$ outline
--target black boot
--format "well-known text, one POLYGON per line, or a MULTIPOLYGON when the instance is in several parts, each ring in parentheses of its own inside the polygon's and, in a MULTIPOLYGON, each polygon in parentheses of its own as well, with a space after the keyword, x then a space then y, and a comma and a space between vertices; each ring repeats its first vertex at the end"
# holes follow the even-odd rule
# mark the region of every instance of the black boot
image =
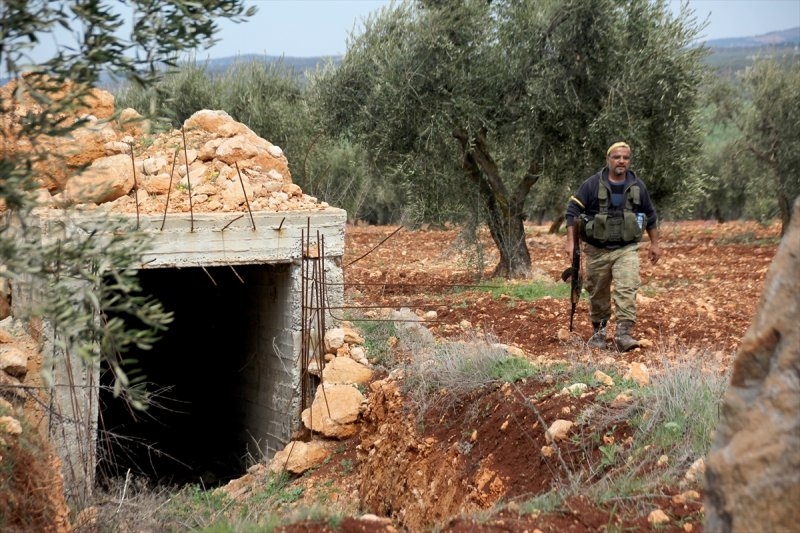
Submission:
POLYGON ((620 320, 617 325, 615 337, 615 342, 617 349, 621 352, 625 352, 634 348, 639 347, 640 343, 631 336, 634 322, 630 320, 620 320))
POLYGON ((606 328, 608 320, 604 319, 599 322, 592 322, 594 330, 593 334, 588 341, 588 345, 591 347, 601 349, 607 349, 606 336, 606 328))

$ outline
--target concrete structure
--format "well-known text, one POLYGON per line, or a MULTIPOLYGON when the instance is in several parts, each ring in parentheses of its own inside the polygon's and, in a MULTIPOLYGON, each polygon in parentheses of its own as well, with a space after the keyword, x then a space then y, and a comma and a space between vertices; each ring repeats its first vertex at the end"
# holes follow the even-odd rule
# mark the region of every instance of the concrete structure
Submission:
MULTIPOLYGON (((108 368, 100 365, 87 366, 73 354, 66 358, 55 346, 52 325, 44 324, 45 353, 53 378, 51 432, 63 459, 67 487, 90 490, 98 459, 101 467, 140 468, 146 473, 176 481, 193 480, 211 483, 242 474, 249 460, 258 460, 282 448, 299 425, 301 377, 300 359, 303 257, 315 257, 318 244, 324 244, 324 281, 327 285, 327 305, 341 306, 345 211, 327 208, 315 211, 276 213, 207 213, 140 217, 139 228, 153 237, 138 274, 143 288, 176 314, 168 334, 150 350, 127 355, 161 394, 145 416, 131 417, 130 411, 108 392, 108 368), (117 441, 128 443, 115 449, 117 441), (310 240, 311 254, 305 249, 310 240)), ((101 239, 110 215, 91 211, 68 220, 56 211, 44 211, 33 224, 43 242, 64 241, 97 230, 101 239)), ((14 316, 23 316, 41 297, 41 288, 30 282, 14 288, 14 316)), ((127 215, 134 226, 137 222, 135 215, 127 215)))

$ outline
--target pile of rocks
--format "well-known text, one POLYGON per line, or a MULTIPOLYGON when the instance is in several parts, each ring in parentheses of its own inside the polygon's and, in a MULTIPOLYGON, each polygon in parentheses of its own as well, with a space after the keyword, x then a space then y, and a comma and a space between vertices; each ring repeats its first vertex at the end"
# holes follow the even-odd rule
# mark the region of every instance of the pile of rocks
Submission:
POLYGON ((360 415, 366 400, 358 386, 368 384, 373 375, 363 347, 364 339, 349 325, 345 323, 340 327, 329 329, 324 336, 324 364, 321 370, 316 360, 310 361, 308 372, 321 377, 321 382, 317 389, 311 406, 302 412, 301 418, 305 428, 318 437, 310 442, 291 441, 283 450, 276 453, 269 467, 276 472, 287 470, 293 473, 300 473, 318 464, 329 455, 336 440, 347 438, 357 434, 360 415))
MULTIPOLYGON (((42 205, 54 208, 73 206, 83 209, 103 208, 115 212, 153 214, 189 212, 262 211, 276 212, 323 209, 328 205, 306 194, 292 180, 288 162, 281 148, 262 138, 223 111, 202 109, 185 121, 182 128, 162 133, 151 133, 149 122, 133 109, 125 109, 115 116, 114 97, 106 91, 92 88, 84 106, 75 109, 74 116, 64 118, 63 125, 83 121, 69 136, 29 138, 24 135, 21 124, 27 117, 44 112, 37 102, 17 98, 17 82, 13 81, 0 89, 0 123, 4 139, 0 148, 5 156, 23 153, 35 154, 33 168, 41 188, 39 198, 42 205)), ((72 90, 67 85, 61 93, 72 90)))

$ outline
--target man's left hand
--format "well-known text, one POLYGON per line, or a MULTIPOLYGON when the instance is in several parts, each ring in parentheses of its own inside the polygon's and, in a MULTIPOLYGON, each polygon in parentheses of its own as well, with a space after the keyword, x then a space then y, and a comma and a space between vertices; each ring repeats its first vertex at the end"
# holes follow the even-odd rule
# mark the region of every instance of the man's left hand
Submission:
POLYGON ((656 264, 661 256, 661 252, 660 247, 656 244, 651 243, 648 251, 650 260, 652 264, 656 264))

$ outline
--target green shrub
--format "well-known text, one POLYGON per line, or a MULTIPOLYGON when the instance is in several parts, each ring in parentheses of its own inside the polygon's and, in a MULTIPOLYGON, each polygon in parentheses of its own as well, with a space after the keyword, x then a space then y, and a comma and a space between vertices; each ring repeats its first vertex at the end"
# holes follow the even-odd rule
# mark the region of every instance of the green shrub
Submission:
POLYGON ((361 332, 365 341, 363 346, 366 348, 367 356, 372 364, 387 367, 395 366, 395 361, 392 348, 389 343, 389 339, 393 337, 397 338, 398 332, 394 322, 389 320, 355 320, 354 324, 361 332))
POLYGON ((497 360, 492 368, 489 369, 489 377, 498 380, 506 382, 513 382, 540 374, 542 370, 528 360, 516 357, 509 357, 497 360))

